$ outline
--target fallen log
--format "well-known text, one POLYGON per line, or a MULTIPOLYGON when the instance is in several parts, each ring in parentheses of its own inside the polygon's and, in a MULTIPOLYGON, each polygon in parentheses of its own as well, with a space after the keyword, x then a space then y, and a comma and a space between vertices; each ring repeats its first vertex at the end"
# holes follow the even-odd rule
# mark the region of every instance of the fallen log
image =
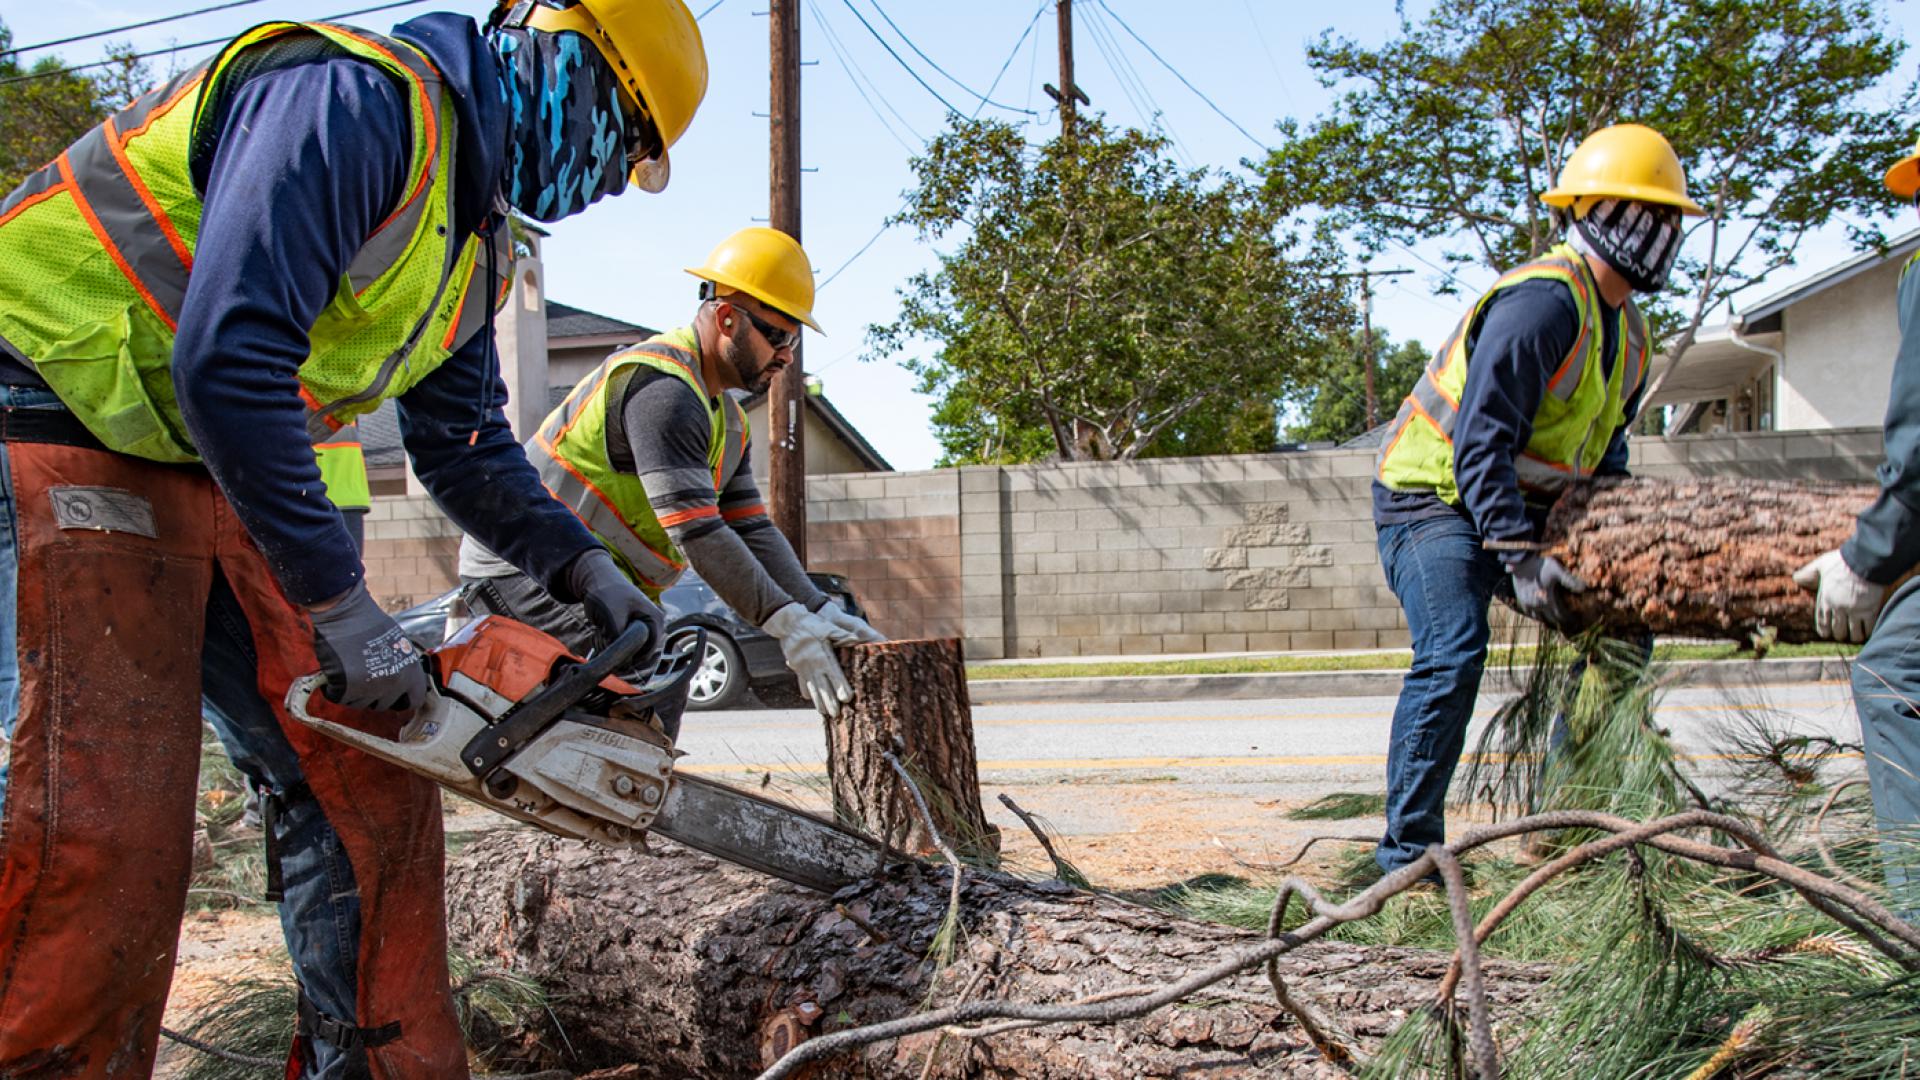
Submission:
POLYGON ((1543 540, 1544 550, 1589 587, 1567 599, 1577 622, 1622 631, 1642 629, 1661 635, 1730 639, 1744 644, 1815 641, 1812 595, 1793 583, 1792 574, 1816 556, 1840 546, 1852 532, 1855 515, 1872 502, 1877 492, 1870 486, 1722 478, 1682 480, 1623 478, 1597 480, 1570 488, 1551 510, 1543 540))
MULTIPOLYGON (((633 1077, 751 1077, 804 1038, 968 1000, 1068 1001, 1127 987, 1164 984, 1253 944, 1256 935, 1066 888, 969 870, 962 893, 962 942, 953 962, 939 969, 927 959, 948 904, 948 870, 910 863, 828 899, 658 840, 653 854, 605 849, 505 828, 478 841, 452 864, 447 881, 453 946, 540 980, 553 991, 552 1014, 563 1034, 543 1043, 572 1053, 563 1061, 528 1061, 527 1066, 564 1065, 577 1071, 630 1064, 633 1077)), ((992 1076, 1045 1080, 1124 1077, 1340 1077, 1278 1004, 1257 967, 1180 1006, 1116 1024, 1061 1024, 970 1039, 929 1031, 820 1063, 804 1076, 862 1078, 992 1076)), ((1366 1054, 1412 1011, 1429 1005, 1449 963, 1445 953, 1320 942, 1303 946, 1278 961, 1291 994, 1318 1007, 1366 1054)), ((1488 962, 1485 969, 1496 1018, 1511 1017, 1547 978, 1544 966, 1488 962)))

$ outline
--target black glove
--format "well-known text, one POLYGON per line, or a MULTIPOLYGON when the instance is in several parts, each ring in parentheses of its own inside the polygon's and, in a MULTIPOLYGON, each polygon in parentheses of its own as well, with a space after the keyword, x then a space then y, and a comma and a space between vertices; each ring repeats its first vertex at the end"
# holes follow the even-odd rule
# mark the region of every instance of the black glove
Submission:
POLYGON ((363 581, 325 610, 310 610, 315 650, 327 680, 324 693, 328 700, 350 708, 373 710, 409 710, 426 702, 429 683, 420 652, 398 624, 374 602, 363 581))
POLYGON ((663 643, 664 614, 623 572, 604 549, 593 548, 576 558, 567 570, 567 584, 584 608, 589 619, 601 636, 601 645, 609 643, 635 622, 645 623, 650 629, 649 643, 630 663, 630 670, 652 670, 663 643))
POLYGON ((1572 616, 1565 603, 1565 593, 1581 593, 1587 586, 1569 572, 1555 559, 1535 553, 1530 554, 1510 568, 1516 605, 1525 614, 1563 633, 1571 632, 1572 616))

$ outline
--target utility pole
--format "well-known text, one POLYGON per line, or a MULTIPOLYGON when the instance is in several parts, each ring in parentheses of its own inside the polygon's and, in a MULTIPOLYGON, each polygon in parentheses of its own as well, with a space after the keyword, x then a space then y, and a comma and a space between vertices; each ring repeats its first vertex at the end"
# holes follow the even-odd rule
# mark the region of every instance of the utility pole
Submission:
POLYGON ((1375 353, 1371 321, 1372 278, 1396 276, 1413 273, 1406 269, 1373 271, 1364 266, 1360 271, 1334 274, 1335 279, 1358 278, 1360 282, 1360 307, 1363 320, 1363 334, 1361 356, 1365 401, 1365 429, 1370 431, 1380 423, 1376 387, 1375 353))
POLYGON ((1060 89, 1051 84, 1043 84, 1044 91, 1059 104, 1062 136, 1070 135, 1075 113, 1075 102, 1090 105, 1090 99, 1074 83, 1072 40, 1072 0, 1056 0, 1059 49, 1060 89))
MULTIPOLYGON (((800 34, 799 0, 770 0, 770 225, 799 241, 801 237, 801 139, 800 34)), ((768 399, 769 483, 770 516, 802 562, 806 562, 806 487, 804 441, 806 393, 801 344, 795 343, 792 362, 773 379, 768 399)))

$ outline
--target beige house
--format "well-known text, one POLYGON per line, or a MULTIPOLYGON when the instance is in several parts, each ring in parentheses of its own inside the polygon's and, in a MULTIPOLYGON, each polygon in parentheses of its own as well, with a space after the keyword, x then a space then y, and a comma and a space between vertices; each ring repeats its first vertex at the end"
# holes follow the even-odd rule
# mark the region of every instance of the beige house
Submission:
POLYGON ((1877 427, 1883 423, 1898 343, 1897 284, 1902 266, 1920 246, 1920 230, 1895 239, 1885 252, 1868 252, 1831 267, 1807 281, 1763 300, 1719 326, 1704 331, 1675 367, 1664 355, 1654 357, 1647 406, 1672 406, 1670 434, 1877 427))

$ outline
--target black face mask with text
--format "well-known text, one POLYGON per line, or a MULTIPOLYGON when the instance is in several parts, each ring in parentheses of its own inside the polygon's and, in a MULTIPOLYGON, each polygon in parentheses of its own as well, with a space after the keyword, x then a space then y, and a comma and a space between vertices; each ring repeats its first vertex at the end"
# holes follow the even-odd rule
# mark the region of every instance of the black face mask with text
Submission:
POLYGON ((1593 252, 1624 278, 1635 291, 1649 293, 1664 289, 1682 243, 1681 212, 1675 207, 1624 199, 1602 199, 1593 204, 1575 223, 1575 230, 1585 249, 1593 252))

